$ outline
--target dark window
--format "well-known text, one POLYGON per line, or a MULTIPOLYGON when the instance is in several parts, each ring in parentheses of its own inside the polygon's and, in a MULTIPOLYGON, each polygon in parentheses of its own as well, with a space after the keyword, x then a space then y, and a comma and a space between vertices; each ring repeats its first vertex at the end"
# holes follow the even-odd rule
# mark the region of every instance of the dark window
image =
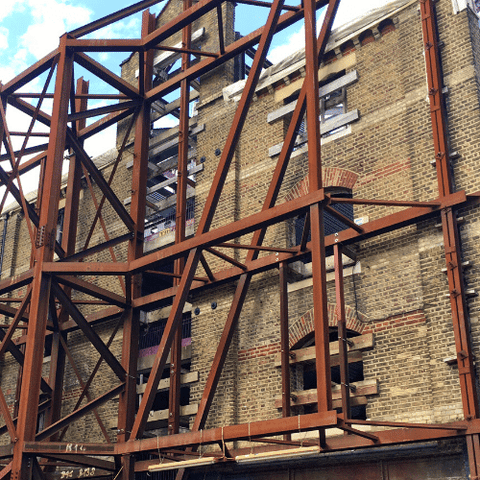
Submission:
POLYGON ((62 208, 58 211, 57 223, 56 234, 56 241, 60 244, 61 244, 63 236, 64 218, 65 214, 65 210, 66 209, 62 208))
MULTIPOLYGON (((155 354, 160 343, 167 322, 166 318, 149 324, 143 324, 140 334, 139 341, 139 356, 142 357, 155 354)), ((169 406, 169 393, 168 388, 159 390, 156 394, 151 410, 156 411, 166 410, 169 406)), ((189 345, 191 336, 191 314, 188 312, 183 315, 182 326, 182 338, 186 341, 182 341, 182 346, 189 345)), ((190 384, 183 384, 180 390, 180 406, 190 405, 190 384)), ((162 429, 166 428, 168 422, 165 420, 154 420, 147 423, 146 430, 157 429, 162 429)), ((143 385, 147 383, 150 373, 150 369, 141 372, 138 377, 138 384, 143 385)), ((190 372, 191 365, 190 359, 182 359, 181 368, 181 374, 190 372)), ((162 373, 161 378, 164 379, 170 377, 170 365, 167 364, 162 373)), ((188 428, 188 421, 182 417, 181 422, 181 427, 188 428)), ((141 401, 142 394, 139 394, 138 401, 141 401)))
POLYGON ((331 119, 336 116, 346 113, 346 88, 340 88, 325 96, 320 99, 320 121, 323 123, 331 119))
MULTIPOLYGON (((339 232, 348 228, 343 222, 329 212, 325 211, 324 214, 324 234, 327 236, 339 232)), ((306 214, 296 217, 294 223, 295 245, 299 245, 301 243, 305 222, 306 214)), ((354 220, 353 204, 343 203, 332 204, 332 208, 340 213, 352 221, 354 220)), ((352 195, 350 191, 344 191, 344 192, 332 194, 332 197, 352 198, 352 195)), ((308 241, 312 240, 310 231, 308 237, 308 241)))
MULTIPOLYGON (((139 340, 139 349, 141 350, 159 345, 162 336, 168 319, 162 319, 162 320, 149 324, 143 324, 139 340)), ((187 312, 183 315, 182 326, 182 339, 191 338, 191 312, 187 312)))
MULTIPOLYGON (((316 389, 317 383, 315 363, 310 364, 305 364, 303 368, 303 389, 305 390, 316 389)), ((359 382, 364 380, 363 363, 362 361, 359 362, 349 363, 348 369, 349 377, 349 383, 359 382)), ((366 405, 351 405, 351 418, 358 419, 366 419, 366 405)), ((332 384, 340 385, 340 366, 333 366, 331 369, 331 378, 332 384)), ((330 329, 330 342, 338 341, 338 332, 336 327, 330 329)), ((314 413, 317 409, 317 405, 305 406, 305 413, 314 413)), ((359 335, 358 333, 348 330, 347 333, 347 338, 351 338, 359 335)), ((310 346, 316 343, 311 341, 307 343, 310 346)))

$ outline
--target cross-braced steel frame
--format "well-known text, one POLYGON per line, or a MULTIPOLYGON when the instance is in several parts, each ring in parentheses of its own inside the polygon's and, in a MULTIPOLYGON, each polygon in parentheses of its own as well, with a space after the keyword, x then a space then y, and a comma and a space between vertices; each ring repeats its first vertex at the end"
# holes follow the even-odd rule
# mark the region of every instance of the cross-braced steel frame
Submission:
POLYGON ((211 453, 219 463, 233 461, 228 442, 260 440, 284 434, 284 448, 292 446, 291 432, 318 431, 318 448, 330 451, 466 435, 472 479, 479 477, 480 453, 480 420, 467 316, 455 210, 462 206, 479 204, 480 195, 453 191, 450 171, 440 63, 433 0, 420 0, 438 181, 438 197, 427 202, 334 198, 327 195, 322 181, 317 70, 326 48, 339 0, 306 0, 294 8, 279 0, 270 3, 251 0, 240 2, 269 9, 266 25, 229 45, 223 39, 222 0, 184 1, 181 15, 157 29, 154 16, 144 10, 141 38, 124 40, 86 40, 81 37, 154 5, 159 0, 146 0, 62 36, 57 49, 0 89, 0 137, 6 151, 0 161, 10 163, 9 170, 0 165, 0 181, 21 206, 28 227, 31 256, 30 269, 23 274, 0 281, 1 296, 26 286, 26 292, 15 309, 0 298, 0 313, 12 318, 10 325, 1 328, 0 353, 10 352, 20 365, 18 405, 12 413, 0 388, 0 409, 10 441, 0 449, 4 465, 0 478, 44 479, 59 465, 79 465, 112 476, 132 479, 136 471, 146 471, 149 461, 135 461, 139 454, 157 451, 178 459, 193 458, 200 445, 220 445, 219 451, 211 453), (346 341, 339 341, 342 382, 342 414, 332 408, 326 291, 325 248, 334 247, 339 339, 346 339, 341 249, 350 244, 439 215, 442 220, 453 321, 465 421, 439 425, 364 421, 350 419, 346 341), (210 229, 273 35, 302 19, 305 25, 306 75, 261 212, 224 226, 210 229), (207 418, 252 276, 269 269, 279 271, 281 311, 283 418, 205 430, 207 418), (256 45, 256 54, 224 146, 195 235, 187 240, 184 231, 187 179, 189 102, 190 82, 256 45), (235 293, 191 430, 179 434, 180 328, 183 308, 189 293, 236 281, 235 293), (176 234, 174 244, 154 253, 143 254, 151 104, 178 88, 181 92, 180 105, 176 234), (318 413, 291 417, 286 266, 307 254, 312 254, 318 413), (61 412, 64 370, 67 360, 76 368, 65 335, 74 329, 80 329, 118 379, 107 391, 93 399, 88 389, 99 367, 98 362, 86 383, 81 381, 82 393, 73 412, 61 412), (140 311, 168 304, 172 307, 140 405, 136 407, 136 384, 140 311), (276 201, 300 125, 305 114, 308 126, 308 164, 310 193, 277 206, 276 201), (110 179, 106 180, 83 147, 85 140, 122 120, 128 124, 110 179), (147 420, 170 351, 172 366, 169 403, 169 436, 144 438, 147 420), (262 246, 268 227, 305 212, 308 218, 301 245, 285 250, 262 246), (156 86, 152 84, 153 49, 176 50, 161 44, 182 31, 181 73, 156 86), (139 77, 134 87, 88 56, 88 52, 113 52, 138 54, 139 77), (204 251, 251 232, 251 245, 230 244, 232 248, 249 248, 245 261, 215 272, 205 259, 204 251), (398 206, 404 210, 359 226, 332 210, 333 202, 398 206), (130 134, 135 133, 131 205, 129 213, 111 187, 130 134), (218 17, 219 51, 195 52, 190 44, 192 23, 213 10, 218 17), (65 429, 77 419, 93 411, 105 437, 105 443, 64 443, 65 429), (81 178, 85 178, 97 208, 85 246, 77 247, 81 178), (174 261, 174 286, 142 297, 140 277, 147 269, 161 272, 164 264, 174 261), (14 107, 32 118, 21 149, 14 151, 5 110, 14 107), (114 397, 119 397, 117 442, 112 443, 96 409, 114 397), (64 234, 60 244, 55 240, 63 161, 67 151, 70 159, 66 192, 64 234), (119 95, 92 94, 86 81, 74 77, 74 65, 79 65, 118 91, 119 95), (40 165, 37 205, 30 204, 22 190, 22 175, 40 165), (108 236, 101 210, 108 201, 127 233, 112 239, 108 236), (86 316, 71 295, 73 291, 83 292, 107 305, 100 311, 86 316), (323 212, 338 216, 349 227, 334 238, 323 236, 323 212), (120 277, 123 294, 118 294, 82 278, 89 275, 120 277), (52 365, 48 380, 41 377, 45 335, 52 335, 52 365), (105 343, 91 325, 119 318, 110 340, 105 343), (48 140, 34 148, 28 145, 36 122, 48 127, 48 140), (46 72, 47 78, 42 93, 26 94, 22 87, 46 72), (121 324, 123 334, 122 358, 120 362, 109 347, 121 324), (105 241, 90 247, 89 242, 97 223, 105 230, 105 241), (103 250, 112 253, 112 262, 91 262, 88 257, 103 250), (119 100, 108 107, 88 109, 88 99, 119 100), (316 11, 326 6, 326 14, 318 39, 315 33, 316 11), (113 246, 127 244, 127 261, 115 261, 113 246), (391 427, 371 434, 354 428, 358 424, 391 427), (336 426, 349 434, 326 439, 325 430, 336 426), (38 413, 47 411, 45 424, 40 431, 37 424, 38 413), (45 99, 54 98, 50 115, 41 106, 45 99), (200 263, 208 277, 194 276, 200 263), (102 118, 87 126, 86 119, 100 114, 102 118), (94 183, 103 196, 100 201, 95 200, 94 183), (190 61, 193 53, 203 56, 196 64, 190 61), (55 77, 54 95, 46 93, 55 77), (27 332, 14 343, 19 328, 27 332), (25 100, 37 99, 36 107, 25 100), (307 242, 307 228, 311 233, 311 241, 307 242), (271 254, 259 257, 260 250, 271 254))

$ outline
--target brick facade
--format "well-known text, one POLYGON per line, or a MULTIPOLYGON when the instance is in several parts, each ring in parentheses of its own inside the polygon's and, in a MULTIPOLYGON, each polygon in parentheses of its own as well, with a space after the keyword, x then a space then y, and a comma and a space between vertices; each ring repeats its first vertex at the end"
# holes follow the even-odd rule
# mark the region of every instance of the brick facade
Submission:
MULTIPOLYGON (((464 419, 455 354, 455 342, 451 321, 442 234, 437 217, 355 244, 355 259, 344 268, 347 328, 352 338, 373 334, 373 344, 361 352, 362 381, 375 382, 379 389, 368 396, 363 414, 366 419, 423 423, 442 423, 464 419)), ((338 32, 320 69, 321 87, 355 71, 359 79, 346 86, 345 113, 358 112, 356 119, 325 134, 321 140, 324 186, 351 192, 353 198, 431 201, 438 197, 429 109, 421 27, 417 2, 398 2, 373 24, 346 33, 344 40, 338 32)), ((208 419, 206 428, 282 417, 275 400, 281 395, 281 372, 275 362, 280 350, 278 273, 274 269, 253 277, 208 419)), ((300 90, 304 65, 288 70, 302 55, 298 55, 268 69, 260 81, 212 225, 212 230, 260 211, 277 158, 269 149, 282 143, 290 118, 289 114, 270 122, 267 116, 290 102, 300 90)), ((467 8, 454 16, 450 0, 437 1, 444 81, 448 89, 447 99, 450 149, 459 155, 452 161, 456 188, 471 193, 480 190, 477 172, 480 152, 480 35, 476 15, 467 8)), ((204 165, 195 178, 195 228, 202 213, 229 129, 243 84, 234 84, 234 61, 201 78, 196 123, 205 127, 196 136, 196 165, 204 165)), ((199 404, 235 288, 230 285, 188 296, 191 313, 191 356, 184 369, 198 373, 198 380, 189 387, 189 404, 199 404)), ((289 333, 292 352, 311 346, 313 327, 313 294, 309 259, 289 267, 289 333)), ((463 441, 438 443, 434 452, 423 455, 420 446, 410 461, 431 480, 468 478, 463 461, 463 441), (441 455, 443 468, 432 466, 441 455)), ((406 451, 386 460, 380 452, 376 463, 359 463, 359 476, 337 470, 334 477, 328 463, 306 470, 300 468, 289 478, 403 478, 400 466, 410 454, 406 451), (383 477, 367 475, 380 467, 383 477)), ((2 277, 18 275, 29 268, 30 246, 26 222, 14 207, 8 218, 2 277)), ((476 206, 459 211, 464 220, 460 230, 468 289, 479 292, 480 220, 476 206)), ((306 146, 299 143, 290 162, 276 203, 288 202, 308 193, 306 146)), ((68 342, 84 382, 100 357, 79 333, 69 333, 68 342)), ((77 421, 64 437, 69 441, 104 440, 93 413, 77 421)), ((269 228, 263 244, 287 249, 295 245, 291 220, 269 228)), ((18 366, 7 353, 1 364, 0 380, 8 402, 13 407, 18 366)), ((130 184, 131 143, 119 165, 112 187, 121 199, 127 198, 130 184)), ((353 205, 353 218, 366 223, 402 209, 394 206, 353 205)), ((81 384, 71 366, 67 366, 64 384, 64 412, 74 408, 81 384)), ((480 356, 480 300, 477 294, 468 301, 474 352, 480 356)), ((194 27, 205 28, 202 49, 217 52, 216 17, 212 12, 194 27)), ((111 440, 116 439, 116 400, 111 400, 98 411, 111 440)), ((95 202, 84 179, 81 207, 84 218, 93 217, 101 194, 94 186, 95 202)), ((329 272, 327 280, 329 326, 333 337, 337 326, 334 278, 329 272)), ((117 235, 127 231, 107 202, 102 215, 109 233, 117 235)), ((103 364, 91 387, 92 396, 112 383, 115 375, 103 364)), ((234 4, 226 3, 223 11, 227 45, 234 40, 234 4)), ((169 2, 157 19, 157 25, 165 24, 180 12, 181 2, 169 2)), ((138 58, 133 55, 122 64, 122 77, 135 84, 138 58)), ((91 261, 126 260, 126 249, 115 248, 92 257, 91 261)), ((121 282, 110 276, 97 276, 95 283, 119 294, 122 290, 121 282)), ((293 365, 291 381, 301 389, 309 367, 293 365)), ((102 170, 106 179, 115 166, 115 151, 103 158, 102 170)), ((96 331, 108 343, 116 318, 96 331)), ((218 249, 240 262, 245 259, 246 250, 218 249)), ((121 355, 121 327, 110 348, 119 359, 121 355)), ((211 266, 227 268, 229 262, 205 253, 211 266)), ((104 238, 103 225, 98 224, 91 239, 92 245, 104 238)), ((85 315, 94 315, 102 306, 82 306, 85 315)), ((241 245, 250 243, 251 234, 234 240, 241 245)), ((79 246, 87 238, 88 230, 81 230, 79 246)), ((119 126, 118 139, 128 126, 126 121, 119 126)), ((49 376, 49 358, 45 358, 45 377, 49 376)), ((200 265, 196 276, 207 276, 200 265)), ((151 431, 162 432, 163 424, 151 431)), ((285 478, 282 473, 275 473, 275 478, 285 478)), ((170 39, 174 46, 181 38, 170 39)), ((12 298, 24 292, 13 291, 12 298)), ((228 474, 224 478, 241 478, 228 474)))

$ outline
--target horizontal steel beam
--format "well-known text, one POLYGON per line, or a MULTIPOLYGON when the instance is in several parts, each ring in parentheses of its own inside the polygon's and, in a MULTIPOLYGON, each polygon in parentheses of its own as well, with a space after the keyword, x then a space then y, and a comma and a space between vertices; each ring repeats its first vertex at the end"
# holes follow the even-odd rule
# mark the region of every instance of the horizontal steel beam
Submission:
POLYGON ((19 89, 49 69, 57 60, 59 50, 55 49, 26 70, 8 82, 1 88, 0 92, 2 96, 7 96, 19 89))
POLYGON ((125 298, 110 291, 93 284, 85 281, 78 278, 65 276, 55 276, 56 280, 60 283, 76 290, 87 294, 123 308, 127 308, 127 303, 125 298))
POLYGON ((109 471, 116 471, 115 463, 110 461, 98 458, 92 456, 82 455, 83 456, 78 455, 72 456, 74 455, 55 454, 46 454, 45 458, 78 465, 84 465, 109 471))
MULTIPOLYGON (((195 432, 189 432, 177 435, 158 437, 126 442, 121 444, 99 444, 56 442, 26 442, 23 449, 24 453, 31 453, 39 456, 51 454, 79 455, 106 455, 104 456, 131 454, 191 446, 203 444, 211 444, 223 441, 248 440, 285 432, 293 432, 315 430, 319 428, 335 428, 346 423, 334 412, 326 412, 264 421, 247 424, 228 426, 195 432)), ((480 433, 480 419, 442 425, 416 424, 387 422, 349 421, 348 424, 370 424, 375 427, 377 423, 393 428, 387 430, 374 431, 377 438, 375 445, 391 445, 416 442, 446 438, 451 438, 480 433)), ((372 447, 374 443, 370 439, 355 435, 341 435, 333 437, 327 437, 326 445, 329 452, 338 451, 355 448, 372 447)), ((7 447, 5 452, 6 456, 11 450, 7 447)))
POLYGON ((163 0, 143 0, 125 8, 108 15, 86 25, 78 28, 69 32, 69 36, 77 38, 86 35, 136 13, 148 8, 161 2, 163 0))
POLYGON ((71 423, 89 413, 94 409, 119 395, 123 392, 125 385, 126 384, 122 383, 76 410, 38 433, 37 433, 35 438, 39 441, 49 437, 71 423))

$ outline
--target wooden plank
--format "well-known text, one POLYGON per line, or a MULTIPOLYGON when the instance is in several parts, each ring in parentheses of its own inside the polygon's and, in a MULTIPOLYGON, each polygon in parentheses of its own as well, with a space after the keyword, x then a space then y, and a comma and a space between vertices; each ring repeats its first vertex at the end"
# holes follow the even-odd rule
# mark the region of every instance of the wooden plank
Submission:
MULTIPOLYGON (((147 424, 153 422, 164 420, 168 420, 169 416, 169 412, 168 408, 163 410, 155 411, 151 411, 148 418, 147 424)), ((196 402, 195 404, 191 404, 183 406, 180 406, 180 416, 186 417, 196 415, 198 409, 198 405, 196 402)))
MULTIPOLYGON (((149 188, 147 188, 147 195, 173 184, 177 182, 178 177, 175 176, 149 188)), ((188 176, 192 175, 199 172, 203 170, 204 166, 201 164, 195 166, 188 171, 188 176)), ((131 197, 129 197, 124 200, 124 204, 127 205, 131 203, 131 197)), ((163 208, 158 208, 158 204, 153 204, 159 211, 163 208)), ((175 196, 176 199, 176 193, 175 196)))
MULTIPOLYGON (((137 369, 140 373, 143 371, 151 369, 155 358, 155 353, 144 357, 138 357, 137 369)), ((189 346, 182 347, 182 353, 181 355, 182 361, 191 360, 191 345, 187 345, 189 346)), ((165 368, 169 368, 170 356, 169 354, 165 368)))
MULTIPOLYGON (((151 158, 156 156, 167 150, 177 146, 180 138, 176 137, 172 139, 154 147, 150 149, 149 154, 151 158)), ((189 133, 189 143, 193 143, 191 144, 194 145, 193 140, 190 136, 200 132, 204 126, 203 124, 197 127, 189 133)))
MULTIPOLYGON (((150 139, 149 146, 150 151, 155 147, 156 147, 173 138, 178 137, 179 133, 179 126, 175 126, 166 130, 163 130, 152 138, 150 139)), ((197 117, 193 117, 189 119, 189 134, 193 135, 204 129, 204 124, 198 125, 197 127, 197 117)))
MULTIPOLYGON (((368 404, 368 400, 366 396, 357 396, 353 397, 350 397, 350 405, 351 407, 356 406, 361 406, 366 405, 368 404)), ((342 400, 340 399, 332 399, 332 408, 334 409, 341 408, 342 406, 342 400)))
MULTIPOLYGON (((361 362, 363 361, 363 357, 362 352, 358 350, 359 351, 355 351, 349 352, 348 357, 348 363, 352 363, 361 362)), ((330 356, 330 365, 331 367, 335 367, 340 365, 340 359, 339 354, 335 354, 330 356)))
MULTIPOLYGON (((295 350, 291 350, 290 364, 303 363, 315 363, 315 346, 295 350)), ((363 351, 371 349, 374 347, 374 337, 372 333, 350 338, 349 340, 353 342, 353 345, 348 347, 348 352, 363 351)), ((330 342, 330 353, 331 357, 339 354, 338 341, 334 342, 330 342)), ((280 354, 275 355, 275 366, 281 367, 280 354)), ((361 361, 360 359, 355 361, 361 361)))
MULTIPOLYGON (((176 204, 177 195, 175 194, 174 194, 169 197, 154 204, 156 207, 157 211, 162 211, 176 204)), ((195 190, 194 188, 188 187, 186 198, 188 199, 195 196, 195 190)))
MULTIPOLYGON (((179 141, 178 136, 178 127, 172 127, 151 139, 149 147, 150 157, 152 157, 162 151, 178 144, 179 141)), ((157 164, 159 165, 151 164, 155 166, 150 168, 157 170, 157 174, 163 173, 165 171, 177 167, 176 155, 175 157, 175 162, 173 156, 168 159, 157 164)), ((195 135, 201 132, 205 129, 205 124, 197 125, 196 118, 195 116, 190 123, 189 135, 195 135)), ((133 167, 133 159, 126 164, 126 168, 129 169, 133 167)))
MULTIPOLYGON (((173 177, 168 179, 158 184, 151 187, 147 188, 147 195, 166 187, 177 182, 178 178, 179 177, 175 176, 173 177)), ((204 166, 203 164, 198 164, 200 165, 195 165, 195 166, 188 170, 188 176, 192 175, 199 172, 203 170, 204 166)))
MULTIPOLYGON (((181 384, 184 385, 193 383, 198 381, 199 377, 198 371, 194 372, 191 372, 181 375, 181 384)), ((164 391, 169 389, 170 385, 170 378, 165 378, 160 380, 158 388, 158 391, 164 391)), ((137 385, 136 392, 137 390, 137 394, 141 394, 145 392, 146 384, 142 385, 137 385)))
MULTIPOLYGON (((355 392, 351 390, 350 395, 352 399, 360 397, 366 397, 370 395, 374 395, 379 393, 378 388, 378 381, 375 379, 366 380, 352 383, 356 388, 355 392)), ((317 403, 317 393, 316 389, 311 389, 302 391, 292 392, 291 407, 314 404, 317 403)), ((341 389, 339 384, 332 387, 332 401, 336 400, 341 401, 341 389)), ((282 408, 282 400, 281 396, 276 396, 275 403, 276 408, 282 408)))
POLYGON ((321 123, 320 127, 320 131, 322 135, 323 135, 343 126, 345 126, 359 119, 360 118, 358 108, 349 112, 336 116, 331 119, 321 123))
MULTIPOLYGON (((359 119, 359 113, 358 109, 356 109, 341 115, 338 115, 331 119, 321 123, 320 128, 321 136, 343 126, 345 126, 359 119)), ((281 151, 284 142, 282 142, 269 148, 268 155, 271 157, 278 155, 281 151)), ((306 142, 306 136, 298 136, 296 141, 295 146, 298 147, 306 142)))
MULTIPOLYGON (((173 112, 179 108, 180 104, 180 98, 178 98, 171 102, 164 104, 163 105, 160 99, 153 103, 151 111, 151 121, 153 122, 166 115, 173 112)), ((194 90, 190 92, 190 102, 193 102, 199 98, 199 92, 194 90)))
MULTIPOLYGON (((349 352, 348 357, 348 363, 354 363, 363 361, 363 356, 361 350, 357 350, 349 352)), ((339 354, 334 354, 330 356, 330 366, 335 367, 340 365, 339 354)), ((295 362, 298 363, 309 363, 313 364, 315 359, 304 362, 295 362)), ((274 366, 278 368, 282 366, 281 365, 276 361, 274 366)))
MULTIPOLYGON (((148 177, 149 179, 161 174, 166 171, 171 170, 177 167, 178 163, 178 155, 174 155, 161 161, 158 165, 152 162, 148 161, 148 170, 149 168, 148 177)), ((196 157, 196 153, 193 149, 189 151, 188 159, 190 160, 196 157)), ((133 167, 133 160, 127 163, 126 168, 129 169, 133 167)))
MULTIPOLYGON (((354 70, 332 82, 329 83, 319 88, 319 97, 322 97, 332 93, 334 91, 347 86, 353 83, 358 80, 358 74, 357 70, 354 70)), ((294 111, 297 102, 296 100, 289 103, 272 112, 267 115, 267 123, 272 123, 284 117, 294 111)))

